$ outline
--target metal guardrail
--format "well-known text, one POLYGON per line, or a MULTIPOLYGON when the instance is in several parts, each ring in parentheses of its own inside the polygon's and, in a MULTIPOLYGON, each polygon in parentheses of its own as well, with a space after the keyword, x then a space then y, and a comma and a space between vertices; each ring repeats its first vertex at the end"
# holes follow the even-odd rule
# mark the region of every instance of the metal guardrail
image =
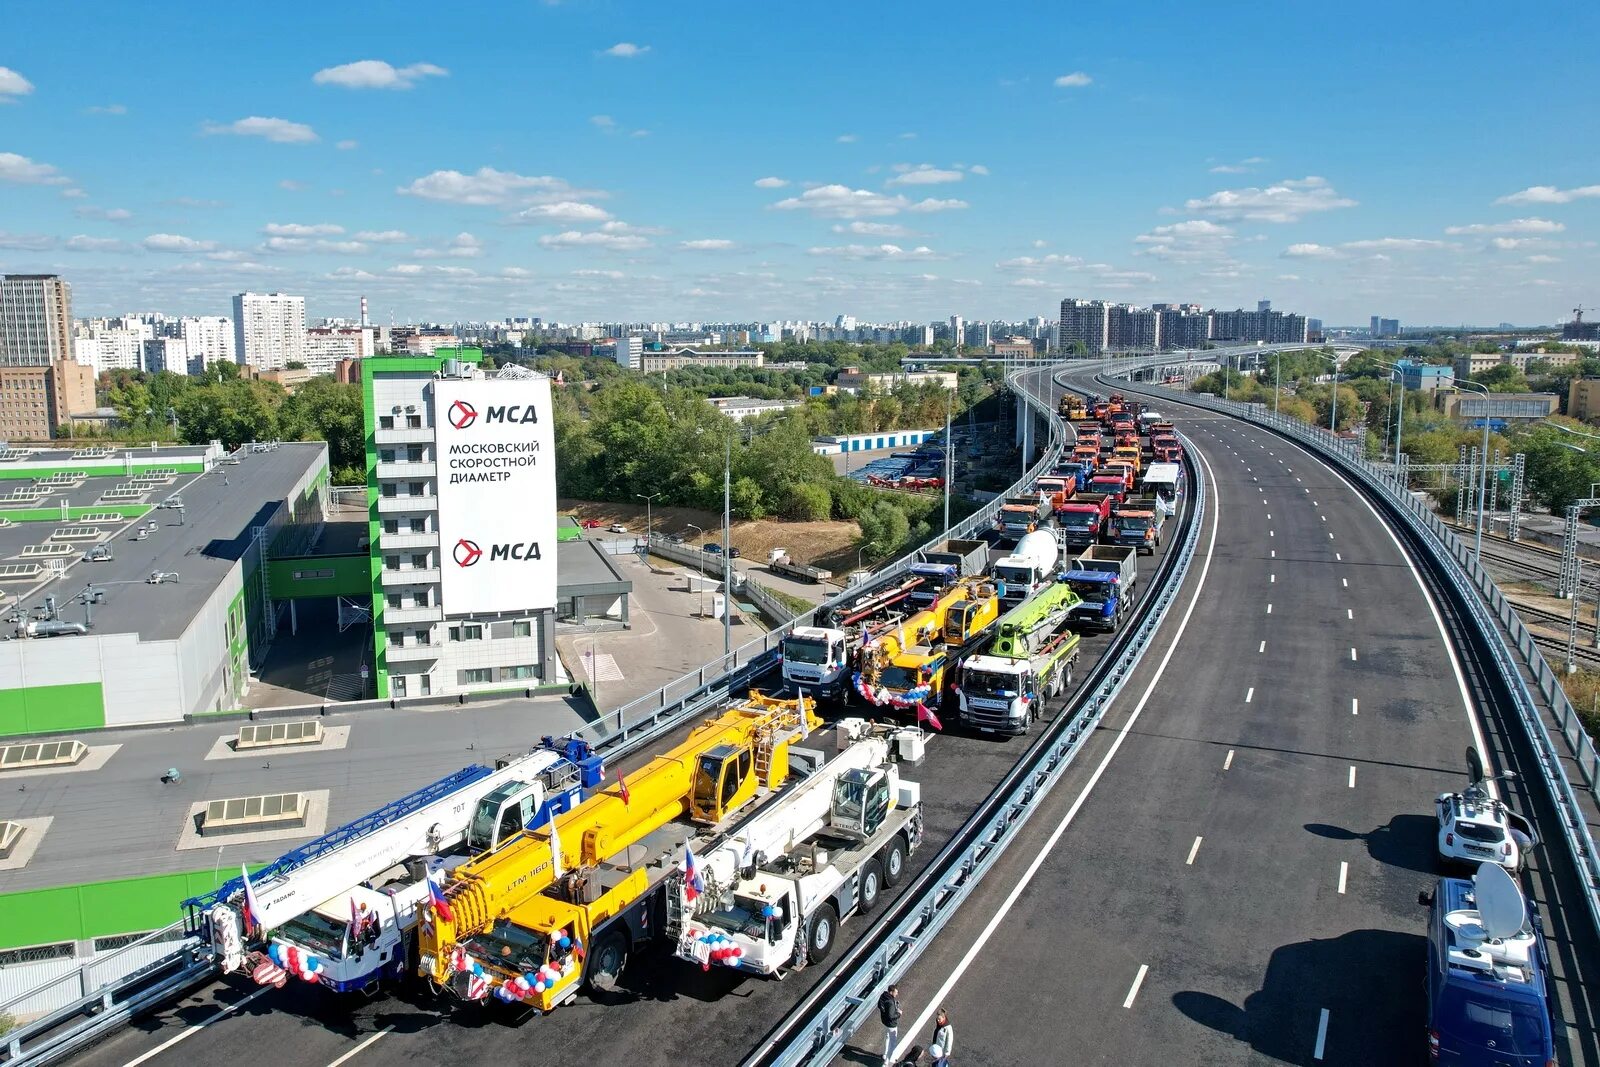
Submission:
MULTIPOLYGON (((0 1065, 46 1064, 92 1041, 133 1016, 210 977, 214 970, 197 938, 188 936, 167 956, 118 975, 118 961, 131 962, 131 950, 185 933, 180 921, 102 958, 87 962, 1 1004, 0 1014, 10 1013, 29 1002, 50 999, 54 990, 67 987, 70 1000, 42 1017, 19 1026, 0 1037, 0 1065), (144 976, 154 968, 167 973, 160 997, 153 997, 144 976)), ((589 740, 595 751, 616 759, 668 732, 707 709, 732 697, 775 664, 781 639, 796 626, 809 625, 817 610, 903 572, 923 551, 951 538, 961 538, 990 529, 1004 495, 874 574, 874 582, 836 595, 817 609, 797 617, 573 732, 589 740)), ((1057 462, 1067 437, 1058 419, 1049 418, 1050 438, 1043 457, 1012 486, 1025 486, 1057 462)), ((1047 409, 1020 388, 1020 378, 1036 369, 1012 375, 1017 394, 1027 398, 1036 413, 1047 409)), ((389 706, 389 701, 375 701, 360 706, 389 706)))
POLYGON ((1580 876, 1591 923, 1600 933, 1600 859, 1584 813, 1531 689, 1513 659, 1513 646, 1531 673, 1538 691, 1551 707, 1561 735, 1586 780, 1585 788, 1600 803, 1600 757, 1561 687, 1559 679, 1533 641, 1533 637, 1491 577, 1473 557, 1471 549, 1384 466, 1374 464, 1326 431, 1268 411, 1262 405, 1225 401, 1203 394, 1185 394, 1181 397, 1150 390, 1179 402, 1234 416, 1272 430, 1311 449, 1357 480, 1410 528, 1435 561, 1437 574, 1454 586, 1501 673, 1561 823, 1562 837, 1580 876), (1501 634, 1497 621, 1505 626, 1513 645, 1501 634))
POLYGON ((743 1062, 745 1067, 780 1067, 833 1062, 850 1036, 876 1013, 877 997, 906 973, 997 862, 1081 750, 1131 676, 1182 587, 1204 525, 1206 488, 1203 471, 1195 464, 1188 464, 1195 488, 1182 539, 1164 562, 1160 579, 1140 602, 1138 621, 1122 631, 1108 656, 1095 666, 1091 687, 1056 717, 945 848, 788 1015, 774 1027, 743 1062))

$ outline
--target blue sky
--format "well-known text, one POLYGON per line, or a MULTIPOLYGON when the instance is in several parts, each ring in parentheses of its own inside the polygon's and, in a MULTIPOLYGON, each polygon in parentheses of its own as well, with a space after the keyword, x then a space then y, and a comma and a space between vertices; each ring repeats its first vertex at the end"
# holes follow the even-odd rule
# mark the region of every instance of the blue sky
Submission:
POLYGON ((1381 314, 1411 323, 1555 322, 1600 298, 1600 140, 1595 139, 1600 58, 1564 44, 1600 38, 1600 5, 1409 4, 969 3, 635 2, 144 4, 64 2, 13 7, 0 48, 0 271, 57 271, 72 280, 79 315, 139 310, 226 314, 229 295, 245 288, 305 293, 310 315, 354 315, 362 293, 379 321, 541 315, 548 319, 981 318, 1050 315, 1063 296, 1251 307, 1260 298, 1340 324, 1381 314))

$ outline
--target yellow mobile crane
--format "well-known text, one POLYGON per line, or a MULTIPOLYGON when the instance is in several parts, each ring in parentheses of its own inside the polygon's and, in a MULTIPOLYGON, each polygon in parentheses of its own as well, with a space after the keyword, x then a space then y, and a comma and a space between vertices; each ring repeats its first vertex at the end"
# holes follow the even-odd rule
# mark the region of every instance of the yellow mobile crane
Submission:
POLYGON ((775 795, 789 776, 790 744, 823 724, 797 701, 775 699, 752 691, 748 700, 701 724, 678 746, 554 820, 554 842, 550 826, 529 828, 498 851, 462 864, 424 919, 420 940, 420 973, 466 1000, 490 996, 547 1010, 575 995, 585 982, 611 989, 632 952, 666 929, 664 885, 670 873, 685 866, 687 849, 703 853, 726 831, 732 816, 775 795))
POLYGON ((961 580, 938 597, 931 606, 875 640, 863 650, 861 671, 857 677, 857 691, 873 704, 909 708, 921 704, 936 711, 943 699, 947 672, 951 674, 962 657, 984 639, 999 619, 1001 606, 996 585, 990 577, 976 576, 961 580))

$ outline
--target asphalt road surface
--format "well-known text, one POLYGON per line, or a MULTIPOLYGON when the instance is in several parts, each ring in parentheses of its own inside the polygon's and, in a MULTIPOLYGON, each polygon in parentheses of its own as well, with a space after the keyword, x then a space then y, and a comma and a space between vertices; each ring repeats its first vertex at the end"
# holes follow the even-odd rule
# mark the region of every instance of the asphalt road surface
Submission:
MULTIPOLYGON (((1423 989, 1426 913, 1415 901, 1435 876, 1433 795, 1464 784, 1463 750, 1473 743, 1504 768, 1518 758, 1491 720, 1481 727, 1469 710, 1479 696, 1469 662, 1464 675, 1421 581, 1374 512, 1327 467, 1265 430, 1162 403, 1201 454, 1213 492, 1197 558, 1157 644, 1070 773, 902 986, 902 1042, 929 1042, 934 1008, 946 1006, 956 1029, 960 1064, 1420 1064, 1426 1062, 1423 989)), ((1594 1063, 1593 940, 1576 914, 1569 926, 1558 905, 1573 898, 1557 846, 1541 845, 1528 883, 1546 916, 1566 1033, 1557 1034, 1561 1063, 1594 1063)), ((883 1032, 874 1025, 859 1033, 843 1062, 876 1063, 883 1032)), ((1537 799, 1513 790, 1509 801, 1539 817, 1537 799)))
MULTIPOLYGON (((773 1020, 789 1009, 824 971, 819 966, 779 981, 741 978, 725 968, 706 973, 655 953, 637 958, 624 977, 623 988, 604 1003, 584 996, 544 1018, 525 1017, 493 1001, 461 1008, 417 989, 377 999, 341 998, 302 983, 262 993, 246 979, 235 978, 209 986, 183 1002, 144 1019, 82 1055, 77 1062, 106 1067, 224 1063, 249 1058, 317 1067, 374 1062, 393 1064, 567 1062, 724 1064, 737 1062, 773 1020)), ((911 865, 915 871, 937 852, 1023 752, 1027 738, 1002 740, 953 734, 932 739, 925 762, 906 773, 923 784, 926 837, 911 865)), ((1077 676, 1081 679, 1111 638, 1086 636, 1077 676)), ((1141 574, 1150 574, 1163 556, 1140 558, 1141 574)), ((859 918, 844 925, 846 937, 863 925, 859 918)))

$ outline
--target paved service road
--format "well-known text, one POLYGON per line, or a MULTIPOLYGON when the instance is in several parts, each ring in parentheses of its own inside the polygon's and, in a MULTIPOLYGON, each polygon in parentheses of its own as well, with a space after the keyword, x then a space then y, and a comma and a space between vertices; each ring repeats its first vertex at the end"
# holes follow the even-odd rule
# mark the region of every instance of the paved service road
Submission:
MULTIPOLYGON (((1203 458, 1214 490, 1199 552, 1174 613, 1096 738, 1001 862, 902 985, 904 1041, 928 1042, 933 1008, 946 1005, 956 1026, 958 1062, 965 1064, 1425 1063, 1423 980, 1426 914, 1415 898, 1434 879, 1432 795, 1463 784, 1463 750, 1470 744, 1514 763, 1494 733, 1482 740, 1467 707, 1479 695, 1463 676, 1418 577, 1375 514, 1334 473, 1305 453, 1262 430, 1162 402, 1203 458)), ((1577 975, 1578 960, 1594 966, 1592 938, 1552 938, 1568 1030, 1562 1063, 1595 1063, 1593 1013, 1577 975)), ((855 1037, 862 1049, 881 1049, 881 1031, 872 1026, 855 1037)), ((1559 867, 1561 856, 1542 845, 1536 863, 1559 867)))
MULTIPOLYGON (((184 1003, 143 1020, 80 1057, 82 1063, 106 1067, 224 1063, 259 1058, 314 1067, 382 1062, 411 1064, 553 1062, 735 1064, 773 1021, 789 1009, 825 971, 819 967, 793 974, 783 981, 744 979, 721 967, 709 974, 649 952, 629 967, 622 990, 603 1003, 584 995, 546 1018, 523 1018, 496 1002, 457 1009, 414 987, 403 995, 375 999, 339 998, 300 983, 250 999, 256 988, 245 978, 212 985, 184 1003)), ((924 762, 906 774, 922 783, 927 837, 910 865, 915 871, 936 853, 1021 755, 1028 739, 1001 740, 952 734, 933 739, 924 762)), ((1078 676, 1083 676, 1111 639, 1098 635, 1085 638, 1078 676)), ((1151 573, 1164 555, 1140 559, 1141 573, 1151 573)), ((860 931, 863 924, 854 919, 843 927, 846 937, 860 931)), ((815 747, 830 748, 831 738, 821 737, 815 747)))

